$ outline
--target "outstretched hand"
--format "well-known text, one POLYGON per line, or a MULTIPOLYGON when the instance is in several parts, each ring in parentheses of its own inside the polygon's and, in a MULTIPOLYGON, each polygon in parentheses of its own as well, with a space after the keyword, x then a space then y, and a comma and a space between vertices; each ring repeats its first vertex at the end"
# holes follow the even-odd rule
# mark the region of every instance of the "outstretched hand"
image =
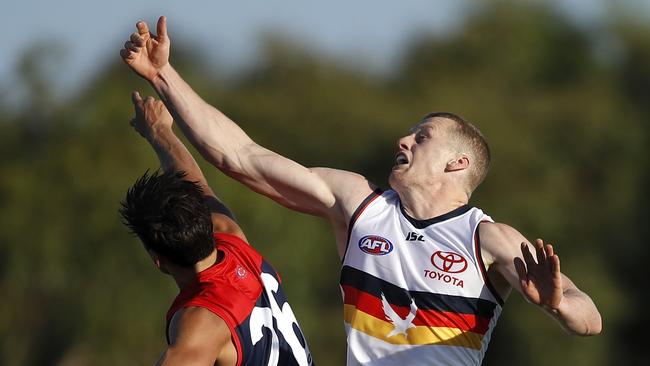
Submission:
POLYGON ((134 91, 132 94, 132 101, 134 105, 135 112, 135 116, 130 122, 131 126, 142 136, 149 140, 153 138, 159 131, 172 129, 173 119, 163 102, 152 97, 147 97, 143 100, 138 91, 134 91))
POLYGON ((145 22, 140 21, 136 24, 137 32, 132 33, 129 40, 125 42, 124 47, 120 52, 122 59, 138 74, 149 81, 154 79, 162 67, 168 64, 170 48, 170 41, 167 34, 166 17, 161 16, 157 23, 157 35, 153 35, 150 31, 148 26, 145 22))
POLYGON ((513 260, 519 279, 522 293, 526 298, 530 302, 553 311, 558 309, 563 296, 563 292, 562 275, 560 271, 560 261, 558 256, 554 252, 552 245, 544 244, 543 239, 537 239, 534 244, 537 260, 535 260, 526 243, 521 243, 521 251, 524 259, 517 257, 513 260))

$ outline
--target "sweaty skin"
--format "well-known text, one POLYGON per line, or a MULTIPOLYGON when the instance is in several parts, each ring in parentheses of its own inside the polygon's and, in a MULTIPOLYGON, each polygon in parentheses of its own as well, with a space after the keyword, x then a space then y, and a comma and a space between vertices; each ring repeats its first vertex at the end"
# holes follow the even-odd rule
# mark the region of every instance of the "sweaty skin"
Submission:
MULTIPOLYGON (((160 17, 157 26, 157 35, 152 34, 144 22, 138 22, 137 29, 126 43, 120 54, 127 65, 151 84, 172 113, 186 136, 204 157, 217 168, 253 190, 274 200, 285 207, 324 218, 332 225, 336 238, 339 255, 344 254, 350 217, 358 206, 376 187, 357 173, 325 168, 307 168, 257 144, 228 117, 201 99, 173 68, 169 62, 170 41, 165 17, 160 17)), ((554 318, 571 334, 592 335, 600 333, 602 327, 600 314, 590 297, 578 289, 570 279, 560 272, 559 259, 552 246, 545 245, 541 239, 532 244, 516 230, 507 225, 498 223, 483 223, 479 228, 483 253, 489 275, 501 294, 506 298, 512 287, 527 300, 554 318)), ((398 162, 392 171, 389 179, 391 186, 399 195, 403 207, 409 215, 417 219, 425 219, 441 215, 468 203, 470 194, 463 183, 473 162, 470 155, 454 151, 449 144, 448 125, 453 122, 444 118, 435 117, 422 120, 405 136, 398 140, 398 162)))
MULTIPOLYGON (((224 213, 225 206, 217 199, 191 154, 173 132, 172 127, 173 119, 162 102, 149 97, 142 99, 137 91, 131 96, 135 109, 135 116, 130 123, 135 130, 146 139, 155 151, 165 171, 183 171, 187 173, 186 179, 198 182, 206 196, 206 200, 212 212, 213 231, 232 234, 246 240, 245 236, 237 224, 224 213)), ((161 356, 156 365, 172 366, 177 365, 236 365, 237 353, 231 338, 231 333, 224 320, 207 309, 199 307, 190 307, 177 312, 170 323, 169 334, 171 343, 161 356)), ((194 278, 195 272, 175 266, 171 263, 161 263, 164 259, 152 253, 152 257, 157 266, 173 276, 180 289, 194 278)), ((210 266, 218 259, 216 252, 198 263, 194 269, 197 273, 210 266)))

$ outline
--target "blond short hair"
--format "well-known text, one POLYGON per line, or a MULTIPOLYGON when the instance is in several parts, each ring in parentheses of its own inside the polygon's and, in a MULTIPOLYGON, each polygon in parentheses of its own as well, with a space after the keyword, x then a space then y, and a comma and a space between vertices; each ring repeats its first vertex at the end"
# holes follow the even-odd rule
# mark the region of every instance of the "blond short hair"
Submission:
POLYGON ((469 177, 467 184, 467 188, 470 193, 474 191, 486 177, 488 171, 491 158, 490 150, 487 142, 485 138, 478 128, 458 115, 446 112, 435 112, 425 115, 422 121, 434 118, 443 118, 454 122, 453 127, 450 127, 447 132, 454 140, 460 152, 468 153, 473 160, 470 166, 469 177))

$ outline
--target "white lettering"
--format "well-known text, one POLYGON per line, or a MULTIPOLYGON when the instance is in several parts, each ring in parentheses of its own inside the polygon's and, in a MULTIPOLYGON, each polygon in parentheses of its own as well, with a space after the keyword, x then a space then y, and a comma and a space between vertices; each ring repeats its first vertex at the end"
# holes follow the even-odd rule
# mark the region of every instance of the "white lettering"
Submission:
MULTIPOLYGON (((373 250, 379 247, 384 245, 385 243, 382 241, 373 240, 369 238, 368 238, 364 240, 360 246, 363 247, 373 250)), ((382 249, 383 251, 383 246, 382 249)))

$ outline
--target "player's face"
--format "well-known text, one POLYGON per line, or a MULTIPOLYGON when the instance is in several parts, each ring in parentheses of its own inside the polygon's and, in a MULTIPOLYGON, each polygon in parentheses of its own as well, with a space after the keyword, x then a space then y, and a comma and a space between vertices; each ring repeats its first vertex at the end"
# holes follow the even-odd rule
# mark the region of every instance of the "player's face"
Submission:
POLYGON ((447 130, 454 123, 446 119, 437 117, 424 120, 409 131, 410 133, 398 140, 398 150, 395 156, 395 164, 392 169, 389 179, 391 187, 399 192, 400 188, 420 186, 425 187, 435 183, 443 174, 447 164, 453 157, 453 153, 449 147, 447 130))

